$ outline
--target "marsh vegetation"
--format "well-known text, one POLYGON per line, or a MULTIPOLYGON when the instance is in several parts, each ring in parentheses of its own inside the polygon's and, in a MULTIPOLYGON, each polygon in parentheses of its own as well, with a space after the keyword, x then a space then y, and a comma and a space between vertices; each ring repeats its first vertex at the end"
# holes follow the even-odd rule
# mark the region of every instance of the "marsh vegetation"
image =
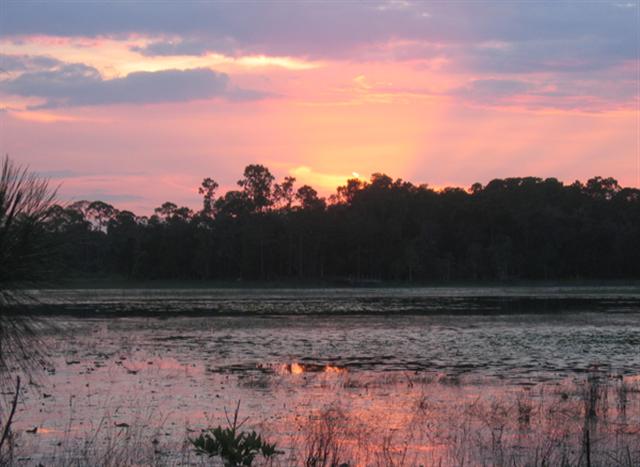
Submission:
MULTIPOLYGON (((595 308, 560 312, 556 308, 520 313, 491 312, 495 301, 474 300, 468 296, 496 296, 496 289, 389 290, 275 290, 163 291, 155 305, 148 291, 40 291, 37 305, 48 312, 66 332, 44 332, 41 336, 53 356, 46 374, 25 383, 15 421, 12 462, 18 465, 141 465, 215 465, 217 457, 198 456, 189 440, 197 438, 203 429, 227 426, 226 417, 241 400, 241 418, 249 417, 241 430, 259 434, 283 452, 266 461, 272 465, 408 465, 572 465, 636 465, 640 455, 640 382, 638 378, 640 333, 635 287, 523 291, 516 289, 501 290, 502 299, 519 309, 517 298, 530 293, 564 298, 565 306, 590 296, 595 308), (139 313, 145 301, 155 312, 139 313), (417 311, 435 303, 437 312, 417 311)), ((253 465, 261 465, 263 458, 256 455, 253 465)))

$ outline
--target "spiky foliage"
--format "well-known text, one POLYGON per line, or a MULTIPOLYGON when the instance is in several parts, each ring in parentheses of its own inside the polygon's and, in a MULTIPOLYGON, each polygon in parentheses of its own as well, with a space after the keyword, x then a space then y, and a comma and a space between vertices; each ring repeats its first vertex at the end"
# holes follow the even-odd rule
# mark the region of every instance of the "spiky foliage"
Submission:
POLYGON ((282 452, 276 450, 276 444, 270 444, 254 431, 250 432, 240 431, 241 426, 248 420, 238 423, 238 417, 240 405, 239 400, 232 420, 227 416, 228 428, 219 427, 204 430, 198 438, 189 439, 198 454, 204 454, 210 457, 220 456, 225 467, 251 466, 255 458, 259 453, 267 460, 282 452))
POLYGON ((24 306, 32 300, 26 288, 36 286, 50 274, 52 262, 52 249, 47 240, 45 222, 56 195, 56 189, 51 188, 48 180, 31 171, 27 167, 17 164, 7 156, 3 159, 0 171, 0 382, 4 382, 11 371, 17 368, 26 369, 39 360, 40 354, 32 340, 36 323, 24 315, 24 306))

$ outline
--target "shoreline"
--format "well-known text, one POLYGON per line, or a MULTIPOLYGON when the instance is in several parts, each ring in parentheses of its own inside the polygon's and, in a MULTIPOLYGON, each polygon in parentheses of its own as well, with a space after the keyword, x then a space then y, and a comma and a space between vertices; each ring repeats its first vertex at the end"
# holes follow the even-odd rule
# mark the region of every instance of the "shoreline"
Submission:
POLYGON ((38 289, 64 290, 105 289, 181 289, 185 290, 192 289, 222 289, 237 290, 260 289, 270 290, 287 289, 374 289, 469 288, 513 288, 522 287, 533 288, 566 287, 640 287, 640 279, 577 279, 543 280, 465 281, 430 281, 421 282, 362 280, 355 280, 347 278, 339 278, 323 280, 250 280, 225 281, 197 280, 146 280, 115 278, 91 278, 87 279, 72 278, 53 282, 43 283, 38 289))

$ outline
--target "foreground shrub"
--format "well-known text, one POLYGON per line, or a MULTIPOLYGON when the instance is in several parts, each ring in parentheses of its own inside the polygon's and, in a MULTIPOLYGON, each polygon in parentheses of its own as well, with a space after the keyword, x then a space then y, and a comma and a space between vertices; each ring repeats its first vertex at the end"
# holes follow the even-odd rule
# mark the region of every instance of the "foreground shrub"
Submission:
POLYGON ((228 428, 219 427, 203 430, 199 437, 190 440, 197 453, 207 455, 211 457, 218 456, 223 460, 225 466, 233 467, 238 466, 251 466, 258 453, 268 460, 280 452, 276 449, 276 444, 270 444, 254 431, 249 432, 239 431, 246 419, 238 425, 238 417, 240 402, 238 402, 232 422, 227 416, 228 428))

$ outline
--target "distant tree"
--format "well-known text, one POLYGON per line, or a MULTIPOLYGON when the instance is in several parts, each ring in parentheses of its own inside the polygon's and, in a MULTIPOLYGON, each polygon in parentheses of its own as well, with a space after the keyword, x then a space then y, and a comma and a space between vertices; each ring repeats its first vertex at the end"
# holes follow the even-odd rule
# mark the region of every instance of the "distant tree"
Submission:
POLYGON ((275 178, 265 166, 257 164, 251 164, 245 168, 243 178, 238 181, 238 185, 242 188, 250 204, 252 211, 257 212, 264 212, 273 204, 272 191, 272 185, 275 178))
POLYGON ((90 229, 90 224, 81 212, 70 207, 64 207, 55 203, 49 210, 47 217, 47 228, 55 232, 63 233, 78 228, 86 231, 90 229))
POLYGON ((371 188, 379 190, 390 190, 393 186, 393 179, 386 174, 378 173, 371 174, 370 183, 371 188))
POLYGON ((118 210, 109 204, 101 201, 95 201, 90 203, 85 213, 86 217, 93 223, 94 228, 105 233, 108 223, 117 216, 118 210))
POLYGON ((159 207, 154 210, 155 214, 161 219, 167 221, 174 214, 177 209, 177 205, 171 202, 167 201, 159 207))
POLYGON ((595 198, 610 200, 621 190, 617 180, 611 177, 603 178, 599 176, 589 179, 584 187, 584 191, 589 195, 595 198))
POLYGON ((356 195, 360 191, 364 188, 366 184, 362 180, 355 178, 347 180, 346 185, 338 187, 337 190, 336 195, 332 195, 330 199, 332 203, 341 203, 348 204, 352 203, 356 195))
POLYGON ((177 221, 188 222, 193 216, 193 212, 190 208, 186 207, 182 206, 184 207, 177 208, 173 210, 172 214, 171 219, 177 221))
POLYGON ((204 196, 203 209, 195 215, 190 209, 167 201, 148 219, 122 213, 106 203, 80 201, 68 207, 53 206, 45 227, 48 235, 66 240, 61 263, 76 274, 109 273, 152 278, 200 278, 235 279, 240 278, 333 277, 388 280, 448 280, 594 278, 640 278, 640 249, 635 246, 640 235, 640 190, 621 187, 615 179, 598 177, 566 185, 554 178, 518 177, 491 180, 484 186, 477 182, 468 190, 457 188, 433 189, 374 172, 369 181, 353 178, 337 189, 329 204, 308 184, 296 189, 293 177, 287 177, 277 183, 267 167, 256 164, 247 166, 238 188, 216 196, 217 183, 205 178, 199 192, 204 196))
POLYGON ((274 186, 273 195, 273 201, 277 208, 289 210, 290 209, 295 198, 294 187, 296 179, 293 177, 287 176, 282 183, 279 183, 274 186))
POLYGON ((141 238, 142 227, 136 217, 132 212, 124 210, 117 213, 115 217, 109 221, 108 228, 109 250, 113 271, 122 273, 127 277, 133 277, 136 272, 136 267, 139 255, 139 246, 141 238))
POLYGON ((89 207, 91 204, 91 202, 87 200, 81 200, 71 203, 68 207, 68 208, 79 213, 83 216, 83 218, 87 219, 89 207))
POLYGON ((202 183, 198 190, 199 194, 203 195, 203 211, 205 214, 210 216, 213 215, 215 198, 215 194, 219 186, 217 182, 210 178, 205 178, 202 183))
POLYGON ((483 190, 483 186, 481 183, 477 182, 471 186, 469 191, 474 195, 479 193, 483 190))
POLYGON ((306 210, 311 210, 324 209, 326 204, 323 198, 319 198, 317 191, 308 185, 304 185, 297 190, 295 197, 300 204, 301 209, 306 210))
POLYGON ((251 208, 250 202, 244 192, 235 190, 228 191, 228 192, 216 200, 215 205, 216 212, 219 217, 230 217, 235 218, 240 217, 249 212, 251 208))

